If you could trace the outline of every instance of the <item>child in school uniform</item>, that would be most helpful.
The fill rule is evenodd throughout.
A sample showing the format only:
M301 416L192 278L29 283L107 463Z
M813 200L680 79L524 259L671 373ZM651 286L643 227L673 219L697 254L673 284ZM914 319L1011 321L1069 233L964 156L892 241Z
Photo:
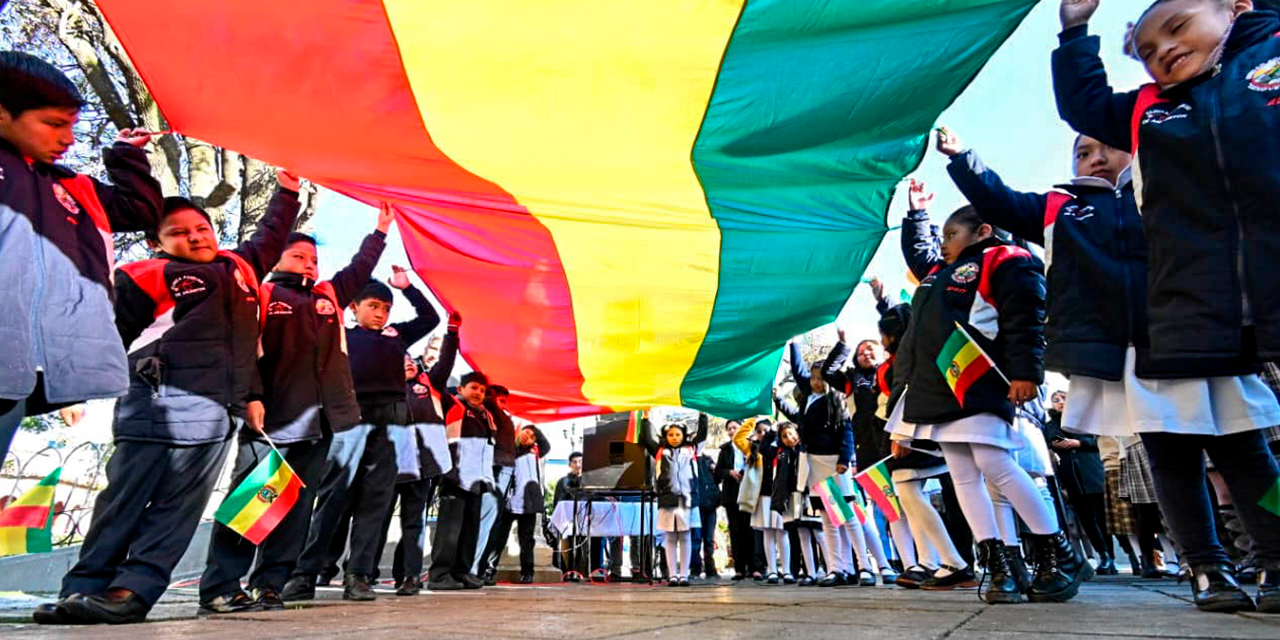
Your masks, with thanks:
M107 467L107 486L96 499L94 517L76 563L64 577L59 602L37 609L35 621L46 624L140 623L169 585L171 574L192 539L236 434L243 425L262 433L265 411L257 362L260 327L258 283L279 260L299 209L297 178L280 171L280 186L253 236L234 250L219 250L216 233L208 214L185 198L168 198L158 224L146 237L157 257L120 266L115 275L116 325L129 355L130 391L116 405L113 426L115 450Z
M463 376L455 394L445 394L442 399L446 428L453 468L442 477L436 529L433 538L428 587L430 591L447 591L484 588L485 581L471 572L478 544L481 502L481 495L493 489L494 440L497 429L495 421L484 403L489 380L482 372L473 371Z
M765 572L762 577L771 584L777 584L782 580L777 567L788 567L790 562L789 539L784 529L785 522L780 514L772 508L775 483L775 462L780 444L777 431L773 429L771 422L766 419L748 419L741 424L731 440L747 459L745 464L759 469L760 479L758 496L754 503L751 519L751 528L762 533Z
M112 306L113 232L154 231L164 203L160 184L152 177L144 147L152 136L143 130L122 129L113 145L101 152L110 185L55 164L74 142L73 129L84 101L74 84L58 68L27 53L0 51L0 263L7 282L0 290L0 306L7 311L0 327L0 352L5 353L5 375L0 377L0 463L5 457L22 419L92 399L123 396L129 385L128 359L115 329Z
M910 549L899 540L905 570L894 583L906 589L945 590L977 587L978 580L951 536L941 516L925 494L924 485L931 478L947 476L948 471L937 443L918 441L908 444L893 440L890 450L893 457L887 464L906 522L916 549ZM883 309L878 325L882 343L889 355L877 370L877 385L880 395L880 415L887 421L897 405L897 397L893 395L898 350L910 326L911 308L908 303Z
M791 369L804 409L788 398L779 397L775 392L775 403L783 415L800 427L801 437L805 443L810 487L835 475L845 492L844 499L853 499L855 490L852 478L855 449L852 421L845 395L828 384L824 378L822 364L806 367L798 344L792 342L790 346ZM874 562L868 548L873 543L877 550L877 560L883 557L878 534L868 536L868 530L874 530L874 524L863 524L855 518L837 528L824 518L824 534L829 552L829 562L838 569L829 572L821 585L858 584L862 586L875 586L875 569L888 569L887 565Z
M317 501L306 544L293 575L282 594L284 601L313 599L316 576L335 559L330 557L332 539L344 512L351 513L350 551L344 578L344 600L366 601L376 599L370 583L382 550L378 547L385 515L393 501L398 467L389 431L392 426L402 427L408 422L402 358L408 347L425 337L439 324L440 318L430 301L410 283L406 270L394 265L390 285L402 291L418 315L413 319L388 325L393 299L390 286L372 280L355 297L351 305L357 324L346 331L351 372L361 420L354 428L334 435L327 457L325 471L317 489Z
M661 431L661 443L654 454L655 464L654 470L658 507L657 529L663 533L666 550L669 586L688 587L692 552L691 530L700 525L698 511L700 486L697 444L705 438L708 420L706 414L700 414L696 434L689 435L682 423L667 424Z
M551 443L538 428L530 423L520 428L515 437L516 445L512 484L509 492L504 495L505 507L496 528L501 545L496 549L500 557L506 545L512 526L516 525L521 571L518 584L532 584L534 576L534 536L538 515L544 511L544 491L543 486L545 459L551 450Z
M816 583L818 569L815 561L813 529L804 522L807 483L809 473L798 426L790 422L782 422L778 428L779 445L776 456L771 508L782 516L784 528L788 533L796 532L806 574L801 586L810 586ZM797 581L789 571L790 563L789 559L783 570L782 582L792 584Z
M1280 610L1280 517L1257 504L1280 479L1280 470L1268 451L1263 431L1280 423L1280 405L1257 376L1261 363L1280 354L1280 283L1273 275L1274 256L1280 253L1280 218L1274 215L1274 195L1280 185L1280 158L1273 141L1280 119L1276 98L1280 85L1280 15L1256 10L1251 0L1159 0L1149 4L1136 20L1129 51L1144 63L1154 83L1132 92L1116 92L1109 86L1097 37L1086 32L1099 0L1062 0L1062 29L1052 63L1059 114L1077 131L1134 155L1135 190L1149 255L1148 300L1151 361L1188 363L1187 370L1159 376L1127 375L1122 385L1097 384L1086 394L1073 383L1063 426L1089 431L1092 416L1105 413L1120 432L1096 431L1108 435L1139 434L1149 459L1162 512L1195 577L1191 582L1196 606L1205 611ZM1223 476L1245 527L1258 543L1259 577L1256 605L1235 579L1234 568L1216 535L1204 470L1206 453Z
M416 473L398 479L395 490L399 500L401 535L395 551L392 574L396 585L396 594L400 596L416 595L422 588L421 576L424 562L426 511L436 492L439 477L451 469L452 460L448 450L443 411L442 392L447 386L460 344L459 333L461 314L455 310L449 316L448 327L429 369L421 369L413 359L406 354L405 361L407 416L408 422L404 439L408 452L397 451L397 459L409 458ZM383 529L382 547L394 512L392 508L387 514Z
M256 546L222 523L214 524L205 571L200 582L201 614L284 609L280 593L294 569L310 523L312 503L333 432L351 429L360 419L352 384L341 311L367 283L385 246L385 236L394 215L386 206L380 211L376 231L367 236L350 264L327 281L317 283L318 261L314 237L293 231L287 239L285 251L261 291L260 309L262 354L257 362L263 381L265 432L303 483L296 504L260 544ZM238 486L273 449L256 431L241 429L230 486ZM253 568L249 581L252 596L241 589L240 581Z
M909 189L910 210L903 226L902 245L907 263L921 283L912 304L912 324L899 349L895 385L904 387L902 419L890 425L895 435L906 440L926 439L940 445L965 516L976 538L990 587L981 595L988 604L1022 602L1021 591L1012 577L985 479L990 479L1011 503L1030 531L1038 571L1027 594L1033 602L1063 602L1075 596L1082 580L1092 575L1091 568L1073 548L1060 528L1055 512L1045 504L1038 488L1013 455L1024 444L1014 427L1015 407L1035 398L1043 378L1044 277L1039 263L1026 250L1003 243L969 205L947 218L940 248L932 236L926 207L932 199L914 179ZM939 358L952 355L947 371L940 369Z

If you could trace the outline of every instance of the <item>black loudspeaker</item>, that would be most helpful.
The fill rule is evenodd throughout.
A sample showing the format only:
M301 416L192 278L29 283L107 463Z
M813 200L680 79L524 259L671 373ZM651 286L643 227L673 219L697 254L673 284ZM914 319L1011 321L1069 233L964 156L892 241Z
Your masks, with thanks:
M626 441L629 415L622 413L600 416L595 427L584 430L582 487L586 489L613 489L638 490L650 488L650 460L644 445Z

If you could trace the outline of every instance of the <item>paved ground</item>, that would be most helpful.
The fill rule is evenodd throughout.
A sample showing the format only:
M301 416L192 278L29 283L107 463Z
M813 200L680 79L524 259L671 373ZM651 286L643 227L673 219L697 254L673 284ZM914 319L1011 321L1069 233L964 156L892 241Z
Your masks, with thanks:
M1187 601L1187 585L1122 578L1100 578L1087 585L1078 598L1065 605L986 606L977 601L975 592L925 593L894 588L807 588L745 584L704 584L685 589L631 585L552 585L492 588L480 591L398 598L389 594L373 603L342 603L337 589L326 590L315 604L282 612L245 614L211 619L195 619L192 592L176 589L153 613L154 621L144 627L49 628L28 624L0 624L0 635L6 639L81 638L100 640L151 638L241 638L257 640L311 637L375 640L382 638L573 640L616 638L696 638L700 640L871 638L878 640L1125 640L1140 638L1198 639L1280 639L1280 616L1200 614ZM0 619L17 620L34 601L12 595L0 598Z

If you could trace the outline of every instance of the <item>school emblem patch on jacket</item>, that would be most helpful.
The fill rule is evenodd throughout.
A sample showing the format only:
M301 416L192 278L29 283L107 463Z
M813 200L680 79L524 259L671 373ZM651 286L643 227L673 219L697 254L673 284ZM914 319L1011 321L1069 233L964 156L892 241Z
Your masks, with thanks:
M1272 91L1280 88L1280 57L1270 60L1256 67L1248 74L1247 79L1251 90L1262 92Z
M974 263L966 263L956 268L952 276L953 281L960 284L968 284L977 279L979 272L979 267Z
M202 292L206 290L206 286L205 282L196 276L185 275L177 278L171 283L170 288L175 297L181 297L192 294Z
M393 327L386 327L381 333L381 335L394 338L399 336L399 332Z
M415 394L420 396L425 395L429 393L429 388L423 385L419 384L415 384L412 388L412 390Z
M71 194L59 183L55 182L52 187L55 197L63 207L73 214L79 213L80 210L79 205Z
M330 300L322 297L316 300L315 305L316 313L320 315L332 315L336 312L334 306Z
M267 316L288 315L292 315L293 311L291 305L280 301L273 301L268 305Z

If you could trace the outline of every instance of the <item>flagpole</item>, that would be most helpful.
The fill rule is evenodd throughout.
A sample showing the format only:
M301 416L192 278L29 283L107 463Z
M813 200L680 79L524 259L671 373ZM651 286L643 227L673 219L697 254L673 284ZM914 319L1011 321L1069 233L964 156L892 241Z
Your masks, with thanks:
M994 359L990 357L980 345L958 321L953 321L958 330L962 332L965 336L991 364L992 369L1007 383L1011 385L1011 382L999 368Z
M279 450L276 445L265 431L259 433L273 451L280 457L282 463L289 467L290 471L293 471L291 465L289 465L284 455ZM299 476L294 472L295 477L297 477L301 486L305 489L307 486L300 476Z

